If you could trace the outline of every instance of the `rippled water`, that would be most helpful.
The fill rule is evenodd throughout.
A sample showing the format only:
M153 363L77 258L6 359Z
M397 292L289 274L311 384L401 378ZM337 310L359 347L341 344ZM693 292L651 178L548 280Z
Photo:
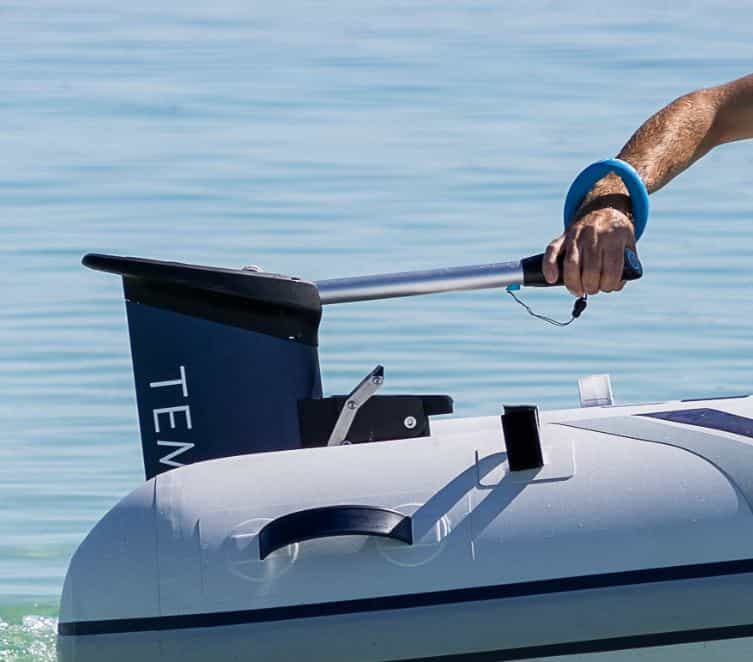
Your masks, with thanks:
M66 562L88 529L113 503L143 479L123 305L117 278L82 270L78 259L89 250L231 266L249 264L313 279L383 271L500 261L539 252L559 228L561 197L580 167L614 153L643 119L678 94L748 73L750 66L750 7L745 3L691 2L674 11L671 3L439 2L90 2L5 2L0 5L0 206L0 660L51 660L54 618ZM711 155L654 198L654 214L641 247L647 277L618 296L598 296L578 324L560 331L529 318L499 290L327 308L321 334L324 387L330 393L347 390L378 361L386 365L386 392L447 392L461 415L496 413L501 402L536 402L546 407L575 406L578 375L610 371L618 398L631 402L752 391L752 145L731 145ZM566 317L571 301L561 292L532 292L526 298L543 311Z

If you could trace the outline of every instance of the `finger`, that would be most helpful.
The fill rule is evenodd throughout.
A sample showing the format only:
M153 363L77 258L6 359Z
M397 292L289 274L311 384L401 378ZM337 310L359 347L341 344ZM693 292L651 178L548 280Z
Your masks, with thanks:
M601 279L602 265L602 252L597 245L595 234L589 227L588 231L584 231L580 241L581 257L581 280L583 289L587 294L592 295L598 292Z
M637 255L637 247L636 242L634 237L631 232L631 237L627 243L627 247ZM622 273L620 273L620 280L618 285L614 291L620 291L626 286L626 281L622 280ZM624 249L622 255L623 265L622 269L624 269Z
M617 291L622 280L622 274L624 267L624 247L621 242L610 242L610 244L604 248L601 274L600 289L605 292Z
M581 275L580 254L578 245L576 241L571 241L567 244L564 262L564 282L568 290L575 296L579 297L583 296L583 289L581 279Z
M545 253L543 263L543 273L546 281L550 284L556 283L559 277L558 259L561 252L565 239L564 234L551 242L548 246Z

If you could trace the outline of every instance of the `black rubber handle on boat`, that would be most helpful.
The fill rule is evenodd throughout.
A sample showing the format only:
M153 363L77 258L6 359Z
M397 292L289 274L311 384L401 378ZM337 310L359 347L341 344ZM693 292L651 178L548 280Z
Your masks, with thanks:
M523 268L524 280L524 286L544 287L560 285L564 284L563 275L563 270L564 254L558 258L559 276L557 282L552 284L548 283L544 277L543 270L543 263L544 253L524 258L521 262ZM624 259L622 281L629 281L636 280L642 277L643 273L642 265L636 253L627 247L624 253Z
M266 524L258 533L260 558L264 559L273 552L294 543L320 538L349 535L362 535L386 537L409 544L413 543L412 523L410 517L394 510L373 506L341 505L303 510L280 517Z

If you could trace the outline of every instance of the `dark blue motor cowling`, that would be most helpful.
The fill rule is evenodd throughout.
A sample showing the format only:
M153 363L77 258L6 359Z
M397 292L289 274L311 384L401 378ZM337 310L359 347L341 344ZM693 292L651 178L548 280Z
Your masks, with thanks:
M143 259L89 254L82 261L89 267L123 276L145 467L147 478L171 468L199 461L262 451L301 448L297 407L300 400L322 397L316 340L322 309L315 284L278 275L239 270L221 269Z

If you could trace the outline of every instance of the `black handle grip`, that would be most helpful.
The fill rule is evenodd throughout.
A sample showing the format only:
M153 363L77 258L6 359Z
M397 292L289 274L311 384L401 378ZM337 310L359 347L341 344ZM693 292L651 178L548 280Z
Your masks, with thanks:
M559 285L563 285L563 267L564 255L560 256L558 261L559 271L559 277L557 282L553 284L548 283L545 279L543 273L543 263L544 253L524 258L521 262L523 268L524 282L524 286L545 287ZM624 260L622 280L627 281L636 280L642 277L643 273L642 265L636 253L627 247L624 253Z
M411 517L390 509L370 506L341 505L317 508L300 511L280 517L265 525L258 534L260 557L263 561L270 553L293 543L319 538L348 535L364 535L386 537L410 544L413 542Z

